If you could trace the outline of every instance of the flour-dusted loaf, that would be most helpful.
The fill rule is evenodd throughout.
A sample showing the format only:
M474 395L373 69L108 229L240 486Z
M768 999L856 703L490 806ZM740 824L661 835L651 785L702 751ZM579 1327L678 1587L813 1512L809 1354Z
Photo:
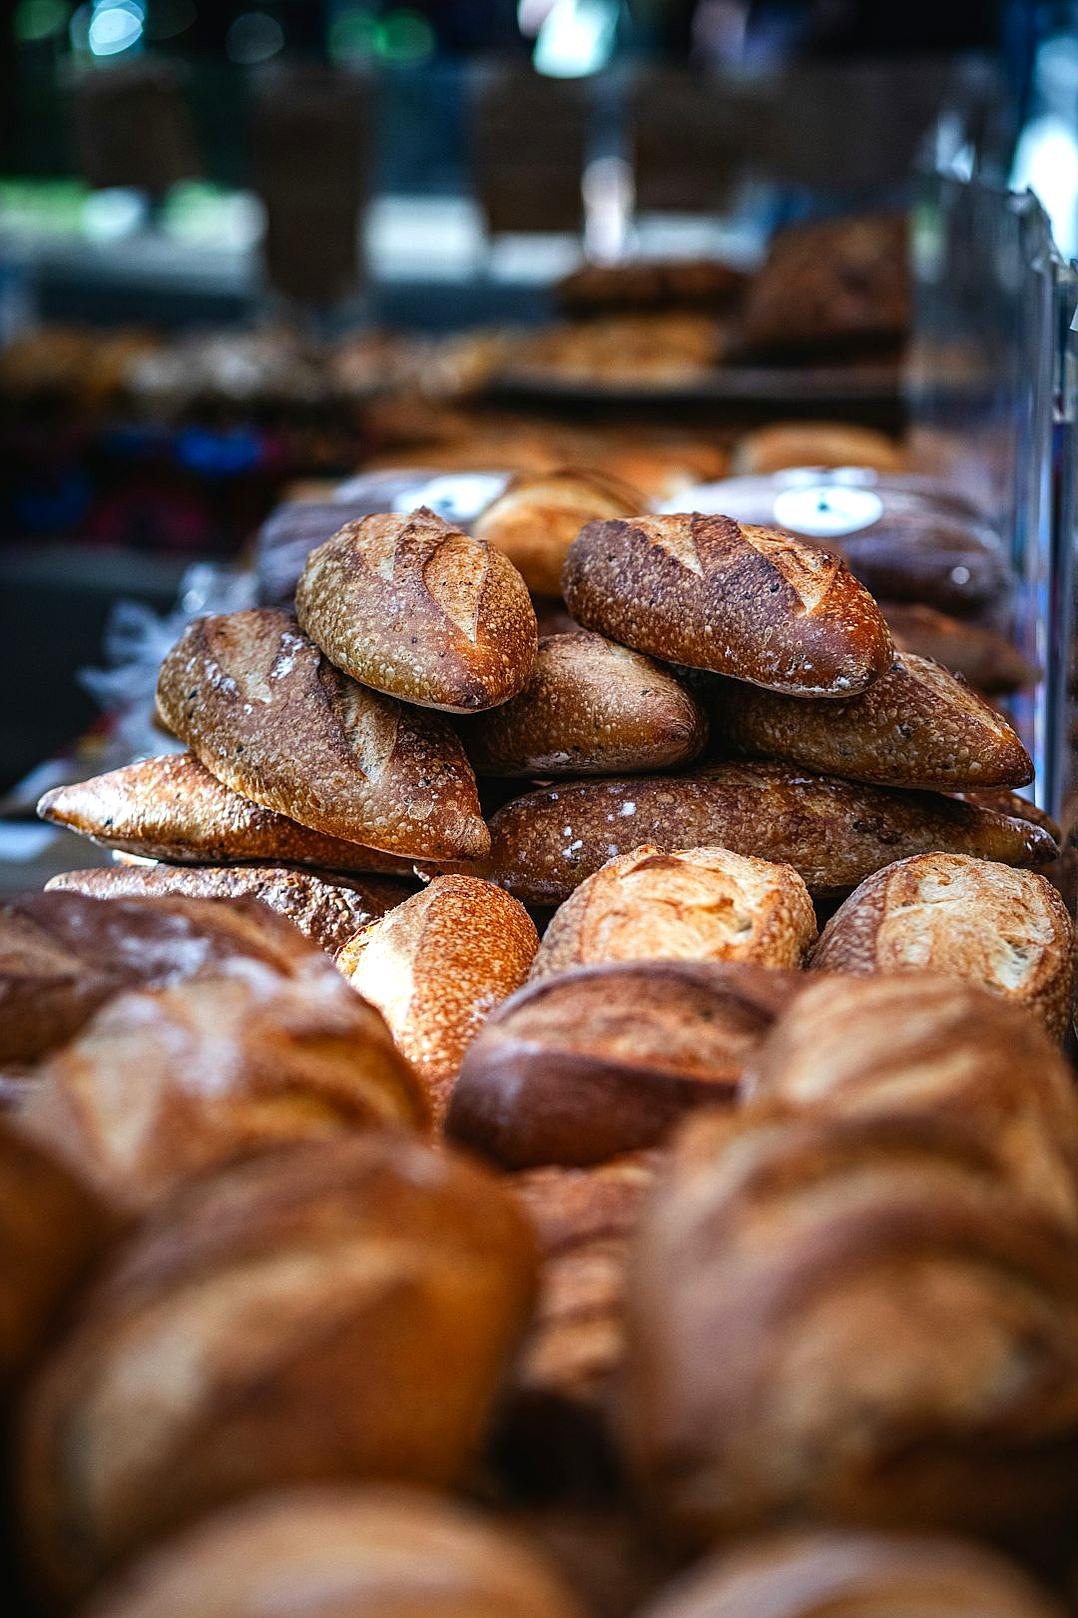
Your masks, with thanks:
M890 667L893 657L892 639L875 601L836 554L768 528L740 524L722 515L684 514L589 523L571 547L561 581L567 605L577 621L639 651L688 666L706 669L798 696L846 697L865 689Z
M571 544L585 524L596 520L641 515L650 509L649 499L638 490L600 471L568 468L545 472L519 472L471 525L474 535L507 555L521 573L529 589L542 597L559 595L561 572Z
M851 782L776 763L724 764L669 777L643 776L567 782L536 790L499 808L490 819L491 853L474 868L528 904L559 904L608 860L646 842L673 849L715 845L794 867L815 896L843 895L874 871L902 856L935 850L965 853L1019 866L1047 864L1058 855L1058 846L1045 828L943 795L902 791Z
M905 652L867 691L846 701L797 699L729 680L712 690L709 708L716 737L741 753L782 758L820 771L881 785L955 792L1024 785L1033 779L1032 760L1007 719L939 663Z
M330 871L409 874L412 862L340 838L321 834L249 800L219 780L190 752L141 760L90 779L55 788L44 794L37 807L38 816L92 839L97 845L171 863L215 865L242 862L308 866Z
M556 912L546 930L532 969L533 979L604 962L653 959L745 961L772 967L798 968L816 938L816 916L805 883L793 868L715 847L663 850L647 843L627 854L613 858L577 888Z
M317 832L406 856L470 858L485 851L488 836L479 812L474 777L459 741L444 719L417 711L356 683L333 666L286 613L267 607L194 620L163 662L158 683L158 705L168 726L216 777L242 795Z
M1006 637L990 627L971 621L963 621L922 602L883 602L881 607L896 645L903 651L932 659L965 679L978 690L991 694L1010 693L1036 681L1039 672Z
M1061 1038L1070 1020L1075 962L1075 927L1058 890L1042 876L990 861L952 854L928 853L894 862L867 878L828 921L812 959L814 970L862 974L927 970L963 978L1030 1010L1056 1038Z
M508 1167L523 1168L545 1164L588 1165L661 1143L677 1120L692 1108L733 1102L752 1053L781 1011L808 980L804 974L739 963L649 961L578 969L528 985L493 1014L466 1054L451 1102L446 1131L464 1144Z
M524 688L534 665L537 646L536 619L525 582L505 554L448 523L425 507L407 515L379 514L352 521L310 555L296 589L296 608L300 623L334 665L364 685L407 702L458 713L478 712L507 700Z
M443 1117L463 1055L496 1005L524 983L539 944L535 925L522 905L501 888L474 877L449 875L435 878L427 888L354 936L340 951L336 962L353 987L383 1013L398 1045L419 1072L438 1120Z
M690 762L702 749L707 737L707 720L700 702L666 669L652 660L588 630L574 630L541 638L535 669L526 689L505 705L461 724L461 735L478 773L505 777L607 774L667 769Z

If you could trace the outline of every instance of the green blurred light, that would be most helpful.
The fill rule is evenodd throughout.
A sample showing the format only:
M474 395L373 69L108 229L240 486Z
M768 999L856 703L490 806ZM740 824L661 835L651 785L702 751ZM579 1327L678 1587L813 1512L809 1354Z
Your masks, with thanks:
M429 58L435 53L436 36L427 18L416 12L401 10L386 14L378 26L376 34L376 50L386 61L399 65L413 65Z
M31 43L41 41L64 29L68 21L68 6L61 0L21 0L14 10L13 31L16 41L20 43Z
M378 49L378 25L371 12L365 7L350 7L335 18L330 27L327 39L327 51L331 60L344 63L369 59Z

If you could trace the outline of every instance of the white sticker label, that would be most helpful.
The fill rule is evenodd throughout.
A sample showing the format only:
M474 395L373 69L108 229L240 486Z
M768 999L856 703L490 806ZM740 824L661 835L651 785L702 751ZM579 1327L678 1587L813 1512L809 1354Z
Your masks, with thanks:
M871 490L838 484L822 484L813 486L784 490L774 498L773 512L776 524L802 534L821 537L847 534L868 527L880 519L884 508L880 496Z
M494 499L503 491L508 481L507 474L489 473L456 473L441 475L409 489L394 501L394 511L407 512L419 506L427 506L448 521L466 523L472 520Z

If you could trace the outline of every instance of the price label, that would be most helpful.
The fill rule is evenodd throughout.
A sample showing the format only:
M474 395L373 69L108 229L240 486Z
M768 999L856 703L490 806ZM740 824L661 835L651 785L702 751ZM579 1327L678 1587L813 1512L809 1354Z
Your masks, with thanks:
M810 536L827 537L840 536L861 530L877 522L883 514L883 501L873 490L840 484L821 484L784 490L775 497L773 508L776 525Z

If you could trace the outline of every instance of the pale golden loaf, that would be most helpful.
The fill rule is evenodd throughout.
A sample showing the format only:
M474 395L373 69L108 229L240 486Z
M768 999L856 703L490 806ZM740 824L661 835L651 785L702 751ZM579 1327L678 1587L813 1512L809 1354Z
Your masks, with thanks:
M561 573L570 545L587 522L604 519L647 513L651 502L638 489L596 470L561 468L547 472L519 472L470 525L473 535L506 554L520 572L530 590L537 595L558 596Z
M887 473L903 471L907 461L901 447L892 437L875 429L847 422L821 421L775 422L754 430L738 440L732 456L731 471L736 474L766 475L788 468L817 467L864 467Z

